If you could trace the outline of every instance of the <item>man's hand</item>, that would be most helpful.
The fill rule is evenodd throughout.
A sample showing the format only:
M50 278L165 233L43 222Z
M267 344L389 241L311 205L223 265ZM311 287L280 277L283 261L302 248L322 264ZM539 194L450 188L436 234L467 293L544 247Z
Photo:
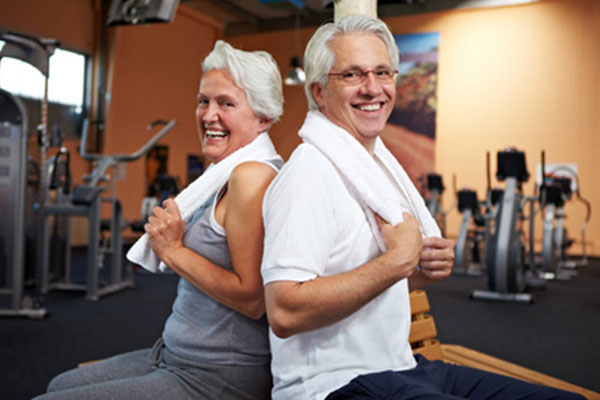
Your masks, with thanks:
M397 266L402 266L409 269L405 271L400 271L404 278L410 276L417 265L421 257L422 241L422 236L418 222L411 214L405 212L403 215L404 220L395 226L393 226L385 221L377 215L376 216L384 241L386 248L386 254L393 257L398 260Z
M166 262L166 258L175 251L183 246L182 240L185 229L185 225L183 222L177 205L173 199L167 199L163 204L163 208L159 207L154 207L152 213L144 227L149 239L151 246L157 257Z
M428 278L433 281L444 279L450 276L454 262L454 242L443 238L432 237L422 239L422 249L420 259L421 272Z

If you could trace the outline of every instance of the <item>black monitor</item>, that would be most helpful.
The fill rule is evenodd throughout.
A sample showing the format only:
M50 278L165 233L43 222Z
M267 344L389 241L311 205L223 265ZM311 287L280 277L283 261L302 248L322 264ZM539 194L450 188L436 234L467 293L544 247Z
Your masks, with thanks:
M109 12L107 22L108 26L122 25L141 24L164 22L171 22L180 0L113 0Z

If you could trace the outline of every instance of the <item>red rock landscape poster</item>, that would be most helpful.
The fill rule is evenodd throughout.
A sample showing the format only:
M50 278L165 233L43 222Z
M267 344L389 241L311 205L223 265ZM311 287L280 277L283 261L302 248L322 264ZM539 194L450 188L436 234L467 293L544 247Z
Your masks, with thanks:
M398 77L396 83L396 95L395 106L382 135L385 144L402 164L413 181L417 183L418 179L427 174L435 171L435 148L436 126L437 94L438 64L439 32L394 35L400 53L400 64Z

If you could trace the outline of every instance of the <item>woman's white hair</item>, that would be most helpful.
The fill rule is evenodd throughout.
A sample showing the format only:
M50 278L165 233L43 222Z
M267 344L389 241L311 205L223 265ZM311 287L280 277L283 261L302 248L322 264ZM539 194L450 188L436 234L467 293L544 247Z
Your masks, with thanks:
M311 85L315 83L320 83L324 88L328 82L328 75L335 62L335 55L330 46L330 41L340 35L353 33L364 34L373 34L380 38L386 46L389 56L392 68L397 71L399 60L399 51L390 30L384 22L375 18L363 15L350 15L340 19L338 22L325 24L318 28L308 43L304 55L304 67L306 76L305 87L304 87L310 110L318 110L319 106L313 96Z
M218 40L215 44L214 48L204 60L202 66L203 74L213 69L225 69L230 73L237 86L244 90L254 113L258 116L266 118L273 122L277 121L283 112L283 93L281 76L276 63L272 56L264 51L256 51L250 52L236 49L224 41Z

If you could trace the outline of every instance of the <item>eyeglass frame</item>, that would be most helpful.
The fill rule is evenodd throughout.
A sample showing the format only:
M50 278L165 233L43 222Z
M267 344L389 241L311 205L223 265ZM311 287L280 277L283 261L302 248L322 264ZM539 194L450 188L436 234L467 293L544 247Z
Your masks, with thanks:
M359 68L351 68L345 71L337 73L328 73L327 76L330 77L337 77L346 83L351 84L360 84L364 82L368 76L369 73L373 73L375 78L378 82L382 82L382 81L377 78L376 72L380 71L385 70L380 68L370 69L363 70ZM344 75L349 72L356 72L356 73L360 72L359 80L355 82L349 82L344 79ZM394 82L399 72L398 70L389 70L390 74L390 83ZM388 81L383 81L384 82Z

